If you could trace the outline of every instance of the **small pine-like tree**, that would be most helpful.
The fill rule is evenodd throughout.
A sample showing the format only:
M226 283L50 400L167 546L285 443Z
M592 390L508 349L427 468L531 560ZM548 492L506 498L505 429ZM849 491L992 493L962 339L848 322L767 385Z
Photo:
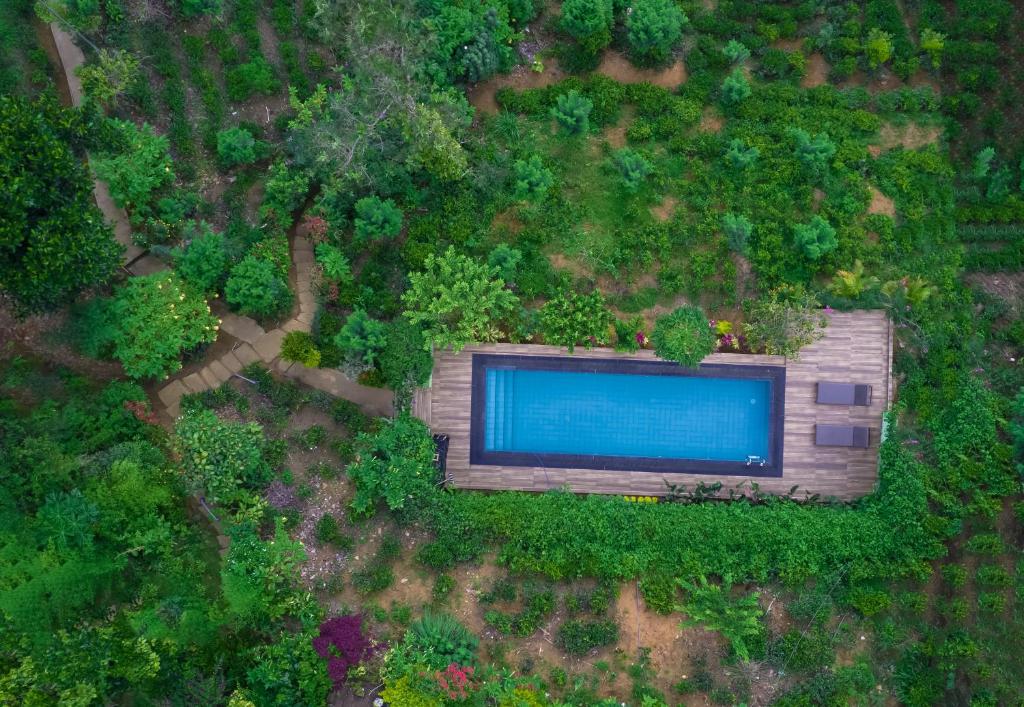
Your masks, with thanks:
M750 96L752 92L750 85L742 71L737 68L728 76L724 79L721 89L722 102L729 107L736 106Z
M810 260L817 260L826 254L834 250L838 245L835 229L824 219L815 214L807 224L798 224L793 227L794 237L794 242Z
M551 110L552 117L570 134L585 134L589 129L589 116L593 108L593 102L575 90L570 91L557 97L556 104Z
M673 0L634 0L631 11L626 18L627 39L630 51L640 62L647 63L664 62L681 37L687 18Z
M653 170L652 164L641 154L629 148L621 148L614 153L612 158L615 166L619 172L626 190L630 192L636 192Z
M400 232L403 219L403 213L391 199L382 200L376 196L367 196L357 201L355 205L355 235L357 240L362 242L394 238Z
M256 140L249 131L239 127L232 127L218 132L216 136L218 161L227 169L238 165L251 164L256 160Z
M753 228L753 224L749 219L742 215L727 212L722 215L722 227L727 239L730 249L739 254L744 255L747 253L749 239L752 234Z
M591 53L597 53L611 42L611 31L613 23L613 0L564 0L561 6L561 28L575 39L584 50Z
M197 291L207 293L216 291L222 283L227 269L229 260L224 235L212 231L208 223L200 222L190 226L186 236L188 244L184 249L178 248L172 251L176 270L181 277Z
M725 154L725 159L733 169L743 170L751 166L756 162L760 155L760 150L755 146L747 146L739 137L731 140Z
M836 147L827 134L822 133L812 136L804 130L794 127L789 131L796 144L795 153L797 157L806 168L815 175L822 175L829 168L829 162L836 152Z
M514 195L516 199L522 199L536 202L542 200L554 182L553 172L545 167L543 161L539 155L533 155L527 160L517 160L513 166L515 177Z
M736 40L730 40L723 49L723 53L730 62L734 64L738 64L743 62L750 57L750 50L743 44Z
M995 149L990 146L984 148L978 152L975 158L972 169L972 177L977 180L984 179L988 174L996 154Z

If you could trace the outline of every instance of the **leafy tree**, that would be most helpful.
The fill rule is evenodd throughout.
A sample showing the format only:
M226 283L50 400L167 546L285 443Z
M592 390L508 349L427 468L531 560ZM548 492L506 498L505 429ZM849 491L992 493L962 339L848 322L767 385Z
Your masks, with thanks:
M394 238L400 232L403 218L402 212L391 199L382 200L376 196L368 196L357 200L355 207L355 235L357 240L361 242Z
M226 301L234 308L245 315L261 317L270 316L283 312L291 305L292 296L287 284L280 276L274 263L267 259L250 254L232 268L224 289Z
M760 150L755 146L747 146L739 137L731 140L725 154L726 161L735 169L744 170L751 166L756 162L760 155Z
M67 302L83 289L109 280L119 263L122 250L95 204L90 176L84 166L84 150L93 144L93 131L82 113L61 108L54 97L45 95L34 102L15 96L0 96L0 184L4 185L4 197L0 202L0 288L9 293L22 310L41 310L53 308Z
M988 174L991 168L992 163L996 155L994 147L988 146L979 151L975 157L972 170L972 177L977 180L984 179Z
M222 420L210 410L203 409L187 413L176 422L174 442L186 483L191 490L200 492L213 504L227 504L238 500L241 489L256 489L269 482L274 474L263 457L264 441L263 429L256 423L241 423Z
M597 53L611 42L611 31L613 23L613 0L564 0L561 9L561 28L578 41L586 52Z
M150 275L132 278L116 292L108 314L115 327L113 347L115 357L121 361L127 374L134 378L167 376L181 368L180 353L216 339L220 321L210 313L210 309L202 295L189 290L177 275L169 272L161 272Z
M724 79L721 89L722 100L726 106L734 106L739 104L751 95L752 91L748 81L743 73L740 69L736 69Z
M172 250L175 269L184 280L198 292L209 293L218 290L224 279L229 263L226 241L223 235L213 231L207 222L199 222L191 225L186 235L187 247Z
M817 215L813 215L809 223L794 225L793 230L795 243L810 260L817 260L838 247L835 229L824 219Z
M676 606L675 610L684 614L689 618L681 623L682 628L700 627L720 633L728 640L735 654L743 661L749 661L751 656L749 642L765 634L765 628L761 621L763 613L758 602L758 593L753 592L735 599L731 597L732 582L727 578L719 585L709 583L704 575L698 575L698 583L677 578L676 584L687 592L687 597L682 604Z
M468 159L464 149L437 108L423 105L417 104L407 121L404 131L405 136L411 149L407 162L411 167L423 169L440 182L453 182L463 178L468 173Z
M539 311L539 324L545 342L551 345L564 346L572 353L576 344L582 343L588 349L595 345L606 345L609 341L609 328L615 318L607 307L603 295L596 290L588 294L584 294L562 289L556 296L545 303Z
M497 273L500 278L507 283L515 283L518 268L522 260L523 256L521 251L512 247L505 243L499 243L491 252L488 256L488 265L497 269Z
M431 376L433 365L433 359L429 351L425 350L425 340L420 329L401 317L388 324L385 348L379 355L378 364L386 386L402 395L396 395L396 399L402 398L412 387L425 385ZM396 407L401 407L398 400Z
M931 66L933 70L938 70L941 63L941 57L945 47L945 35L944 35L928 27L921 29L919 46L928 56Z
M589 129L589 116L593 108L593 102L574 89L557 97L555 106L551 108L551 115L563 128L568 134L585 134Z
M641 61L656 63L667 59L671 51L681 38L683 28L688 21L685 15L673 0L635 0L625 22L627 33L627 39L630 50Z
M384 422L380 429L372 433L361 433L356 440L357 460L347 467L347 473L355 484L356 490L351 505L358 514L370 513L378 501L383 501L391 511L413 510L434 492L436 471L433 462L435 445L424 422L403 411L398 417Z
M96 56L96 62L80 66L75 72L81 80L82 90L87 97L104 107L112 107L139 76L139 60L132 54L120 49L109 50L101 47Z
M428 255L423 272L410 274L410 287L401 298L407 309L405 316L413 323L423 327L426 346L451 347L458 352L466 343L496 341L499 333L496 323L513 309L517 301L515 295L506 289L495 268L456 252L452 246L442 256Z
M513 193L515 198L525 200L537 202L542 200L554 182L554 174L544 166L542 158L538 155L533 155L527 160L517 160L513 166L515 178L515 184Z
M836 146L826 133L822 133L812 136L804 130L797 128L792 128L789 133L796 143L795 154L804 166L812 173L818 175L823 174L829 168L829 162L836 152Z
M750 50L740 42L736 40L730 40L723 49L723 53L730 62L734 64L740 64L750 57Z
M364 309L356 309L348 318L346 322L335 338L335 344L345 353L347 361L365 370L374 366L380 354L386 346L387 324L370 317Z
M349 261L339 247L325 243L321 243L316 246L316 260L320 265L326 279L335 284L344 285L351 283L353 278Z
M715 351L717 340L704 311L697 306L685 305L670 313L657 318L651 339L656 354L663 359L676 362L687 367L696 367L709 355Z
M174 175L166 136L159 135L146 123L140 128L128 121L112 120L113 127L121 134L125 147L117 154L104 153L93 158L91 162L96 176L108 184L112 198L117 205L142 215L148 214L155 193L162 187L174 181Z
M726 235L730 249L737 253L742 255L747 253L749 239L752 234L753 228L753 223L744 215L727 212L722 215L722 228Z
M653 170L653 165L641 154L629 148L621 148L613 153L612 157L613 163L619 172L626 190L630 192L636 192Z
M240 165L251 164L257 160L257 142L250 132L240 127L233 127L218 131L216 138L218 159L223 166L228 168Z
M874 70L886 62L892 57L893 49L892 35L876 27L870 29L865 41L864 48L865 55L870 69Z
M767 297L762 297L751 304L744 327L744 331L752 349L763 349L766 354L783 356L794 361L798 358L800 349L822 338L828 321L815 297L801 286L784 286L772 290Z

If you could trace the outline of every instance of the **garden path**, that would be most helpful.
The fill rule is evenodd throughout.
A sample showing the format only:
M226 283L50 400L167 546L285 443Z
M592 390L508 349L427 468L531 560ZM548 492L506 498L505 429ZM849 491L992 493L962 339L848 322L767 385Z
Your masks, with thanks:
M314 260L313 245L308 239L304 227L300 226L292 242L292 262L294 267L298 306L295 315L277 328L266 330L251 318L229 313L221 319L221 330L238 340L236 346L198 371L173 380L160 388L157 395L167 415L172 419L179 417L181 396L218 387L240 372L243 367L256 362L263 362L285 376L296 379L309 386L356 403L368 413L375 415L390 415L393 411L393 394L389 390L361 385L334 369L313 368L283 360L279 356L282 342L286 333L293 331L310 331L316 309L316 302L311 285Z

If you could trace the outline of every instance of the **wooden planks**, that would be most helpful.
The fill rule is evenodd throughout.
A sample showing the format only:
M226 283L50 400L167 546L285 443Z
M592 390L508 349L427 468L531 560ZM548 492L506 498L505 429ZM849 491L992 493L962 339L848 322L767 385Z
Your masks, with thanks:
M783 477L771 479L753 479L765 492L784 493L796 484L803 491L850 500L872 491L877 477L877 455L882 415L894 396L891 383L892 329L883 311L832 312L824 338L803 350L798 361L787 361L777 356L713 354L704 363L786 365L786 393L784 433ZM468 346L458 354L443 352L436 354L431 387L417 392L412 410L436 431L451 436L446 468L456 487L482 489L510 489L539 491L566 486L576 492L651 495L665 494L667 482L692 486L719 481L727 488L742 482L745 477L634 472L471 465L469 461L472 361L473 352L531 355L570 355L560 347L518 344ZM822 379L873 385L872 406L828 406L816 404L816 383ZM814 426L819 423L867 426L872 431L869 449L818 447L814 445ZM623 354L610 349L576 350L574 357L656 359L652 351Z

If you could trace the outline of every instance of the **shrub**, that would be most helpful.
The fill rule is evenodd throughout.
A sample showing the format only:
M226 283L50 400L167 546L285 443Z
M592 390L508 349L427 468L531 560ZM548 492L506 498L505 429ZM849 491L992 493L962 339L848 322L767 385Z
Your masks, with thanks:
M390 510L412 510L435 490L434 480L436 472L433 462L435 446L427 428L421 421L404 412L397 417L385 422L376 433L361 433L355 441L359 459L348 466L347 473L355 483L356 491L351 504L356 513L367 514L377 502L383 500Z
M332 283L339 285L346 285L352 283L353 277L349 261L339 247L325 243L321 243L316 246L316 261L320 264L325 278Z
M403 391L413 387L424 385L429 380L433 367L433 358L429 351L425 350L423 335L419 328L404 319L400 318L388 324L384 348L379 355L378 363L385 385L396 391Z
M394 583L394 573L388 564L376 558L366 563L364 567L352 573L352 585L359 594L374 594L384 591Z
M734 653L743 661L750 660L750 643L763 635L765 630L761 622L763 614L758 602L758 593L750 593L733 600L731 596L731 582L727 579L720 585L710 584L704 576L700 575L696 583L678 579L677 583L686 593L686 600L675 609L690 618L681 624L684 628L698 625L720 633L728 640Z
M736 69L728 76L724 79L721 89L722 100L726 106L734 106L743 101L751 95L752 91L748 81L743 73L740 69Z
M283 228L292 224L292 213L301 206L309 191L311 181L309 175L301 170L290 168L282 162L275 162L268 170L263 203L261 207L261 216L265 218L273 216Z
M627 40L631 53L643 62L660 62L666 59L681 37L683 28L687 21L686 17L673 0L635 0L625 22L627 33Z
M586 621L573 619L563 622L556 633L556 643L562 650L571 655L578 656L585 655L595 648L616 643L619 637L619 629L616 623L610 620Z
M240 165L250 164L256 161L257 157L256 148L256 140L249 131L239 127L232 127L218 132L216 138L218 159L223 166L228 168Z
M515 282L518 267L523 258L521 251L504 243L499 243L491 252L488 256L488 265L493 268L496 268L498 276L504 281L510 284Z
M147 123L139 127L128 121L113 120L112 125L124 142L124 149L115 154L102 153L91 159L91 165L97 176L108 184L111 196L116 205L142 215L148 214L155 191L174 181L167 137L157 134Z
M864 51L869 67L873 70L877 68L889 60L892 56L893 48L892 35L876 27L872 27L869 32L865 41L864 47Z
M743 44L736 40L730 40L723 49L723 53L730 62L734 64L740 64L750 57L750 50Z
M1002 566L996 565L987 565L985 566L979 566L976 572L976 579L978 584L985 587L990 587L1000 589L1004 589L1012 585L1012 579L1010 575Z
M234 267L231 271L225 287L225 298L230 305L245 315L261 317L271 316L283 312L291 305L292 296L285 282L279 275L273 263L266 259L249 255Z
M818 300L803 288L795 286L784 286L771 291L767 297L763 297L754 302L749 309L744 331L753 350L762 349L769 355L781 355L790 359L797 359L800 349L820 339L828 320L820 310Z
M187 245L184 249L178 248L172 251L175 269L184 280L198 292L210 293L219 289L227 270L229 260L224 236L212 230L207 222L199 222L190 226L186 234Z
M564 31L577 40L587 53L596 53L610 43L613 20L613 0L564 0L561 7L561 26Z
M567 347L571 354L576 345L582 342L587 350L595 345L606 345L609 340L609 326L615 318L607 308L603 295L598 291L583 295L570 291L563 290L555 297L544 304L540 311L539 318L540 329L547 344Z
M347 319L344 325L335 338L335 343L343 352L347 361L352 367L365 369L372 368L375 364L380 354L386 346L387 324L370 317L365 310L356 309Z
M345 537L341 532L337 519L332 514L325 514L320 517L315 526L314 534L318 543L322 545L333 545L338 546L343 544Z
M730 249L739 254L744 255L747 253L749 239L752 234L753 226L752 222L743 215L727 212L722 215L722 227L727 239Z
M686 305L658 318L651 337L655 352L660 357L688 367L695 367L716 349L717 341L706 315L699 307Z
M589 131L589 119L594 103L574 89L557 97L555 106L551 110L551 115L563 128L568 134L582 134Z
M1006 547L1000 537L997 533L980 533L969 539L965 545L965 549L969 552L976 554L989 555L998 555L1006 552Z
M363 632L363 618L359 615L343 615L328 619L321 624L317 635L312 641L313 648L320 657L327 661L327 673L336 687L344 683L348 678L350 669L355 667L372 656L376 649L376 644Z
M747 146L742 140L737 138L730 141L729 145L725 154L725 158L729 165L735 169L742 170L746 169L754 164L760 155L760 150L754 146Z
M817 215L813 215L809 224L798 224L793 227L794 242L810 260L817 260L838 247L835 229L824 219Z
M554 181L553 173L545 167L543 161L539 155L533 155L527 160L517 160L513 165L515 180L513 195L517 199L526 200L535 202L543 200Z
M981 612L994 615L1003 613L1006 605L1006 598L1003 593L989 592L979 592L977 600L979 609Z
M447 614L427 612L422 618L411 625L402 647L410 656L415 658L415 663L424 665L435 670L440 670L454 663L461 666L473 665L476 660L476 651L479 643L477 638L455 618Z
M110 310L110 319L116 327L113 344L114 356L123 363L126 374L133 378L164 377L181 368L180 356L182 352L216 339L219 322L211 313L206 301L201 295L190 292L175 274L161 271L152 275L132 278L116 292Z
M944 580L949 587L955 589L963 588L967 582L967 571L963 566L949 564L942 567L941 572Z
M297 362L309 368L314 368L319 366L322 357L310 333L299 331L287 332L282 342L280 356L286 361Z
M233 101L242 101L256 94L269 95L276 93L280 88L280 83L276 77L273 68L262 55L257 54L247 62L239 65L228 70L225 75L225 82L229 98Z
M641 154L629 148L621 148L613 153L612 160L622 179L623 184L627 191L636 192L653 170L653 165Z
M88 98L108 107L116 104L118 98L126 92L133 83L139 79L139 61L132 53L119 49L110 50L100 49L97 54L95 64L82 65L75 71L81 81L82 90Z
M497 277L497 269L455 251L452 246L442 256L428 255L423 272L409 274L410 286L401 299L408 309L404 315L413 324L422 326L425 339L429 343L442 348L451 347L458 351L467 343L496 341L499 336L497 321L512 311L518 301L515 295L506 289L502 280Z
M235 501L241 488L257 488L269 482L273 475L263 456L264 439L262 429L257 423L239 423L223 421L210 410L199 410L185 414L175 425L175 448L181 459L181 467L186 484L193 490L201 491L210 502L220 504Z
M221 11L221 0L178 0L179 7L183 15L189 18L204 15L218 15Z
M437 576L432 592L432 597L435 602L444 602L456 587L456 581L450 574L442 573Z
M394 238L401 230L403 215L401 211L391 199L382 200L375 196L369 196L358 200L355 205L355 234L357 241L362 242Z

